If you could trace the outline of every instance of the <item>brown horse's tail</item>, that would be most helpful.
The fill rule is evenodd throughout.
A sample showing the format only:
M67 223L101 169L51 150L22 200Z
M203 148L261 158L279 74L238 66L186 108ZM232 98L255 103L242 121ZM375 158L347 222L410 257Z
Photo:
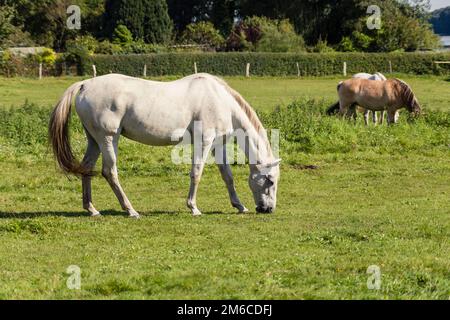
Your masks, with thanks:
M338 114L338 113L340 109L340 103L338 100L338 102L329 107L326 112L327 115L330 116Z
M83 82L77 82L67 89L56 106L52 113L49 124L49 139L52 146L54 155L60 167L64 173L79 176L90 174L90 170L83 167L75 158L70 144L69 127L71 108L73 98L76 96L82 87Z
M334 104L327 109L326 114L329 116L335 115L339 112L340 108L340 103L338 100L338 102ZM338 94L344 82L342 81L338 84L337 88Z

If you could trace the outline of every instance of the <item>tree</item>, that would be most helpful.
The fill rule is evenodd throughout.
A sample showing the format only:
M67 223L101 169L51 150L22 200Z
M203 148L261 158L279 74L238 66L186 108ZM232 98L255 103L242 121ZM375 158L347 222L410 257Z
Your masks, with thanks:
M148 43L166 43L171 39L172 29L172 22L168 14L168 9L165 0L135 0L131 1L123 0L107 0L105 4L105 14L104 18L105 24L105 33L110 39L114 31L118 25L122 25L126 26L133 36L134 40L143 40Z
M212 2L211 10L209 14L211 18L211 20L214 25L220 32L224 36L228 36L232 29L235 20L235 16L237 12L237 0L217 0Z
M145 11L144 20L144 41L148 43L161 44L167 43L172 39L173 23L169 17L168 10L166 0L144 0Z
M12 21L14 13L14 9L12 7L6 6L0 6L0 46L6 42L6 41L13 32L14 28Z
M450 35L450 6L448 7L436 10L433 12L430 21L433 26L434 30L437 34L448 35Z
M240 0L167 0L170 16L173 20L176 31L178 35L182 34L188 24L204 21L209 21L214 24L215 28L219 30L223 36L228 36L232 28L238 9L238 4Z
M169 14L174 24L176 30L178 34L181 34L185 29L187 25L194 22L204 20L200 18L203 14L203 12L201 3L205 1L199 0L167 0L169 10Z
M289 19L294 26L297 33L303 36L307 44L312 45L316 44L319 38L326 40L331 44L337 44L343 36L348 35L353 31L354 23L364 14L366 8L362 8L358 5L362 0L343 0L339 1L331 0L242 0L239 9L239 15L242 17L255 15L268 17L272 19Z
M434 34L428 21L428 15L426 10L428 1L417 0L412 2L399 2L396 0L366 0L363 4L374 4L379 6L382 11L382 21L380 29L369 30L366 26L366 18L361 18L355 26L356 31L360 34L365 35L372 39L370 44L367 49L363 48L356 48L365 51L380 51L384 52L401 51L411 51L433 49L439 46L439 38Z

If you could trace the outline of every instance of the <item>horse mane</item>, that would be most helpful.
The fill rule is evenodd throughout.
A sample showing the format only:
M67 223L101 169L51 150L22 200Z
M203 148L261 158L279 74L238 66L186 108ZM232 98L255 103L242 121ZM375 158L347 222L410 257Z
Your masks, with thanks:
M258 133L265 132L265 130L259 118L254 110L246 100L235 90L229 86L227 82L226 82L222 79L218 77L214 77L233 97L244 112L252 125Z
M402 80L396 78L392 80L399 85L400 90L400 94L403 99L404 103L408 106L408 111L413 112L414 103L418 101L417 100L411 88L407 83Z

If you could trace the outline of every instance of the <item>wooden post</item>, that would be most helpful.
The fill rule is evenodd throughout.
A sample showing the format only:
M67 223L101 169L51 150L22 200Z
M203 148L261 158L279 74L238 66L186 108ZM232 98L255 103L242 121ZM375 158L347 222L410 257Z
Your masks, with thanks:
M145 63L143 71L143 76L144 78L147 77L147 66Z
M298 62L296 63L297 69L297 76L300 77L301 75L299 63Z
M250 77L250 63L247 63L246 68L246 77Z
M97 75L96 66L94 65L92 65L93 72L93 76L96 77Z
M41 81L42 77L43 69L42 68L43 66L41 62L39 65L39 78Z
M389 61L389 72L392 73L393 72L392 65L392 61Z
M197 74L198 72L197 64L198 63L194 62L194 73Z
M343 75L346 76L347 76L347 64L348 63L344 62L343 67Z

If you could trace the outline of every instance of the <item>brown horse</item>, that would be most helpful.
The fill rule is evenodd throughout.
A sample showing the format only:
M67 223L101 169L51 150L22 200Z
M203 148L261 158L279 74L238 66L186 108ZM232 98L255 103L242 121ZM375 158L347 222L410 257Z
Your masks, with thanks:
M388 124L396 123L398 119L396 116L398 110L404 107L411 113L417 114L421 114L421 108L418 101L409 85L398 79L390 79L386 81L374 81L354 78L345 81L339 84L338 88L340 112L341 115L349 114L349 109L356 105L372 111L387 111L388 115Z

